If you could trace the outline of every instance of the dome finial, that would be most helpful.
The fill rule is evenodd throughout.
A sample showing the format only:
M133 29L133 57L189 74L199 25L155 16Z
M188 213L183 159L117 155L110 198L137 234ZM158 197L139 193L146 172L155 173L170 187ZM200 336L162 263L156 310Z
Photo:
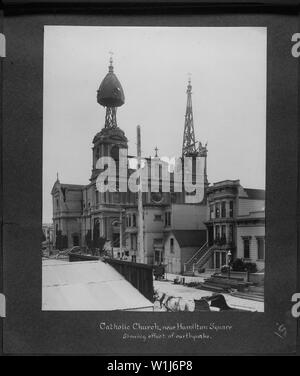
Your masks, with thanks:
M113 52L111 51L109 52L110 56L109 63L110 63L109 68L109 72L112 73L113 73Z
M109 71L103 79L97 92L97 102L102 106L106 107L105 128L117 128L116 113L116 108L122 106L125 101L124 93L121 85L113 70L112 52L108 52L111 54L110 60Z

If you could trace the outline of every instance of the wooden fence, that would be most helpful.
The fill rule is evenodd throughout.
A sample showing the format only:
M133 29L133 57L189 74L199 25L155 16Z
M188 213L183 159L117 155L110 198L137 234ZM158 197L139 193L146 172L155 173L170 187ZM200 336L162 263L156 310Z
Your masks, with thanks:
M151 265L136 263L114 259L107 259L106 262L116 269L118 272L138 290L139 290L142 295L152 302L154 301L153 273L153 268Z

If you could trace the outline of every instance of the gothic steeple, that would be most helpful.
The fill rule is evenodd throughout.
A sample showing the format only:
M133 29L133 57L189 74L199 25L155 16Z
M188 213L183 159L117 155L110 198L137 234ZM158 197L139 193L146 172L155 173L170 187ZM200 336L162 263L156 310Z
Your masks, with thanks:
M188 81L187 92L187 101L185 118L184 133L183 137L182 156L192 156L196 154L197 153L196 146L194 127L193 119L192 100L192 89L191 80L190 77Z
M207 142L204 146L200 141L196 141L195 135L193 118L192 99L192 91L191 78L189 77L187 88L187 102L185 118L184 130L182 152L182 157L193 157L193 161L197 157L204 157L204 176L205 196L204 200L206 200L206 189L209 185L207 177Z

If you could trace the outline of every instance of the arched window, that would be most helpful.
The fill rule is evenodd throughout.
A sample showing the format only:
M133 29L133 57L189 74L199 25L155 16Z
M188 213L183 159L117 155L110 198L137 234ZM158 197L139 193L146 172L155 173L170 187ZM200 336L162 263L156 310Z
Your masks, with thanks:
M174 239L172 238L170 238L170 252L173 253L174 253Z

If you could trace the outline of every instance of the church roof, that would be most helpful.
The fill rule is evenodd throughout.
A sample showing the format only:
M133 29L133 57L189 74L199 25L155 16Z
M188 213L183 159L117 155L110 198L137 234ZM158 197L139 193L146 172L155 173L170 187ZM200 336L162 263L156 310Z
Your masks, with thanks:
M51 191L51 194L53 194L56 188L59 189L65 189L82 190L85 186L86 185L70 184L63 184L58 180L56 180Z
M86 185L70 184L60 184L61 187L64 188L78 189L79 190L84 188L85 186Z

